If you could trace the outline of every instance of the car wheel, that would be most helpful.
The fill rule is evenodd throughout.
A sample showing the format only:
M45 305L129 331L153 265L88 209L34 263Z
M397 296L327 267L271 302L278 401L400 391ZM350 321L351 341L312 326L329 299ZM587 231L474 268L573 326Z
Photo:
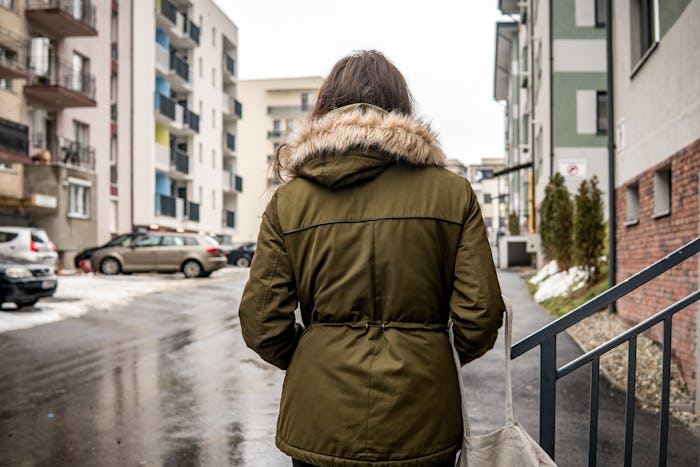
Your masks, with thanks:
M38 301L38 299L32 299L34 300L20 301L16 301L15 304L16 304L18 308L27 307L31 307L37 303Z
M203 269L199 262L195 260L189 260L184 263L182 267L182 271L186 278L194 278L198 277L203 273Z
M107 275L118 275L121 271L121 265L117 259L110 257L106 257L108 258L103 259L100 265L100 273Z
M246 256L241 256L235 261L236 266L241 267L249 267L251 263L250 258Z

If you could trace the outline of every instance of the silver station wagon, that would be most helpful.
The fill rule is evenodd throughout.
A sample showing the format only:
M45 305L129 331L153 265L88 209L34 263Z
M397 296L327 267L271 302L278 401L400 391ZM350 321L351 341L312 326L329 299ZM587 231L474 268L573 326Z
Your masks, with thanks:
M93 269L107 275L115 275L121 273L144 272L182 272L187 278L208 277L212 272L225 266L227 262L225 254L216 240L207 235L183 233L157 232L144 232L142 236L137 236L130 241L117 246L102 248L96 251L90 259Z

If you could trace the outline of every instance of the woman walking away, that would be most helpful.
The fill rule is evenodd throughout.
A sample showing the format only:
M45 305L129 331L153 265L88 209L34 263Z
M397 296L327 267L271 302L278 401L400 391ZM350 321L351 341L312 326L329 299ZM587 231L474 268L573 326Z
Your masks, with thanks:
M402 74L378 51L360 51L338 61L321 87L310 119L295 130L278 152L277 169L290 181L275 192L263 216L257 248L239 310L244 339L264 360L286 371L275 444L298 465L353 467L412 467L452 465L463 440L458 381L447 331L448 319L454 323L456 345L462 364L479 357L492 347L502 322L504 306L478 202L467 180L445 169L445 157L430 126L412 117L412 100ZM294 320L298 305L304 326Z

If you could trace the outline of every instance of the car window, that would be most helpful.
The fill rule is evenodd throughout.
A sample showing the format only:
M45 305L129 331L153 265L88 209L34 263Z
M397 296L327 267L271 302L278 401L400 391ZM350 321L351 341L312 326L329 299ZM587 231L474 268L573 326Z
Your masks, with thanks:
M206 235L201 237L204 241L204 243L215 247L219 247L220 245L218 241L211 237Z
M111 247L119 247L117 246L125 247L130 245L134 240L142 238L143 237L134 237L133 235L125 234L114 238L105 245Z
M169 236L164 236L161 245L164 246L183 246L185 242L184 241L183 237L179 236L173 236L167 235Z
M197 240L193 237L183 237L184 243L187 246L198 246L198 244Z
M19 235L16 233L12 232L0 231L0 243L8 242L13 240Z
M139 238L132 244L136 247L147 247L158 246L160 242L161 238L160 236L147 236Z
M44 243L48 243L48 238L46 234L40 231L32 231L31 234L31 240L35 242Z

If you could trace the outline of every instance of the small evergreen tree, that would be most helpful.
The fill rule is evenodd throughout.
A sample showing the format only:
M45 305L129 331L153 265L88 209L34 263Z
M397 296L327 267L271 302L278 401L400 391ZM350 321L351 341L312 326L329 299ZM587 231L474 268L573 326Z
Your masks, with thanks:
M520 234L520 229L519 220L518 216L515 211L511 211L508 218L508 226L509 234L514 236Z
M588 283L596 282L600 274L600 258L603 252L605 244L605 226L603 216L603 209L602 193L598 186L598 180L595 175L590 181L584 180L580 185L575 200L574 243L574 258L577 264L581 265L586 270Z
M545 257L551 260L556 260L560 268L567 269L571 266L572 262L573 239L572 235L573 227L573 204L563 177L560 173L554 173L545 191L545 196L542 203L541 210L540 235Z

